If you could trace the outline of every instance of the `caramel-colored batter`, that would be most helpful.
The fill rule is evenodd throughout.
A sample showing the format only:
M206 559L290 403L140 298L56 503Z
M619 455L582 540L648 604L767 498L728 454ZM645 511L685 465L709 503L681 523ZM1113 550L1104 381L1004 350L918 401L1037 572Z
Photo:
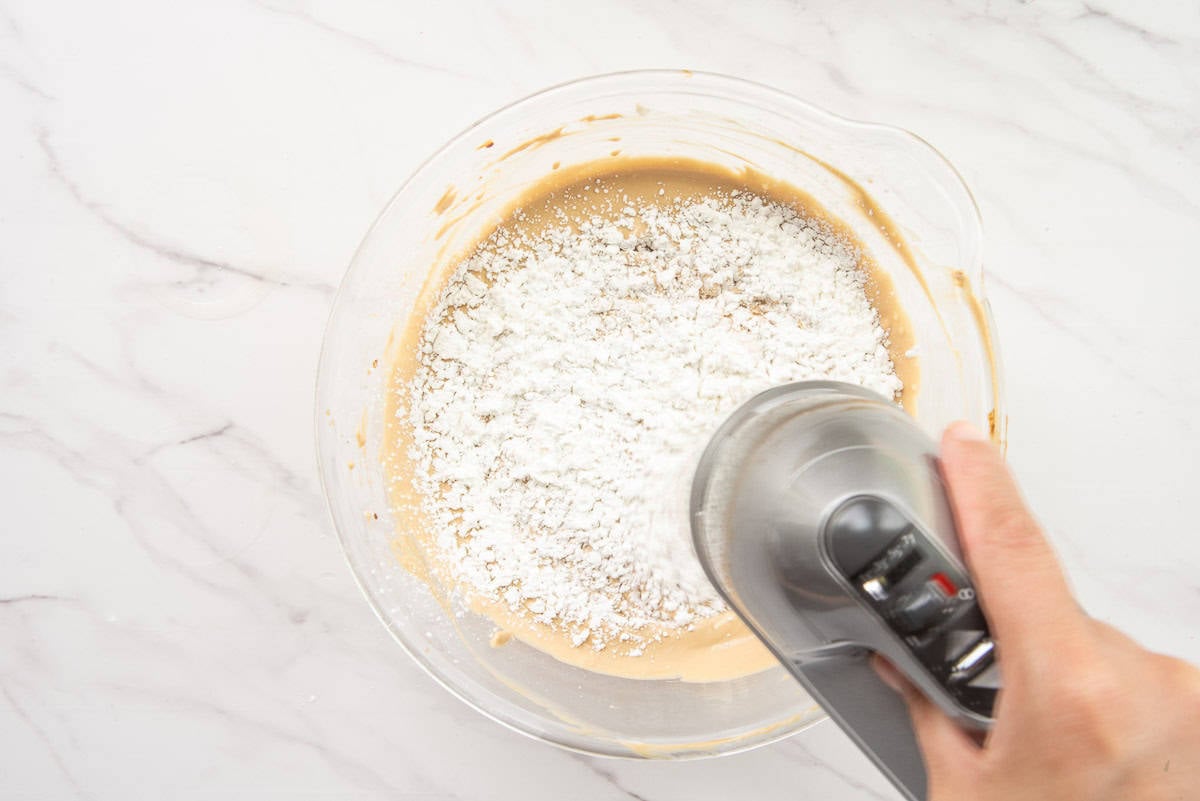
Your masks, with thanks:
M858 244L849 228L833 218L807 193L750 169L735 171L692 159L613 158L558 170L515 201L498 225L531 233L590 217L618 217L623 206L665 205L736 191L749 192L792 207L805 216L821 219L854 246ZM702 682L732 679L774 666L778 662L731 611L705 619L687 628L638 633L662 636L646 645L643 653L633 656L614 643L600 652L588 646L574 647L565 633L512 611L506 604L474 598L470 609L491 619L497 626L492 645L505 648L513 638L571 665L598 672L632 678L677 678ZM408 454L411 438L405 410L409 382L416 367L416 344L428 313L462 259L455 257L433 267L410 318L394 333L389 346L391 373L384 419L383 461L393 512L405 528L397 533L395 552L406 569L427 581L441 599L452 586L451 573L440 560L413 483L413 465ZM909 355L913 340L910 324L897 302L890 278L877 268L859 245L860 264L868 276L868 294L890 336L889 350L897 375L904 385L901 401L909 409L915 401L918 373L917 359ZM440 214L450 206L455 193L451 188L435 210ZM481 243L492 233L489 229L479 238Z

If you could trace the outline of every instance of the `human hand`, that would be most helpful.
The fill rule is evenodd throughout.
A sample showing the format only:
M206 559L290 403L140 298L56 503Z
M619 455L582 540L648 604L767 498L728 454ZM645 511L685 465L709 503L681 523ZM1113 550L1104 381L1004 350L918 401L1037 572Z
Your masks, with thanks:
M981 746L888 664L879 659L876 666L885 680L904 695L927 767L930 801L1187 801L1200 799L1200 671L1183 661L1147 651L1114 628L1088 617L1076 603L1055 555L1023 501L996 448L969 425L959 422L948 429L942 441L942 469L958 521L960 543L996 643L1004 684L995 707L995 724Z

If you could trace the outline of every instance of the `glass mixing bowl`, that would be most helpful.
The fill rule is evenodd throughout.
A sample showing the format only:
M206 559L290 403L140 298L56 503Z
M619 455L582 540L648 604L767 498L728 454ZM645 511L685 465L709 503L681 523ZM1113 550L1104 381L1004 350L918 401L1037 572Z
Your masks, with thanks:
M889 274L912 326L922 376L914 416L933 435L954 419L971 419L1002 442L1004 422L991 319L982 295L981 228L977 208L959 175L934 148L904 130L840 118L776 90L728 77L682 71L639 71L590 78L552 88L504 108L470 127L425 162L392 199L363 241L338 291L321 354L316 399L317 447L324 489L342 545L360 585L384 624L406 651L446 688L482 712L520 732L569 748L596 754L672 758L728 753L780 739L824 718L824 714L781 667L725 682L620 679L569 666L515 640L501 648L492 647L493 623L436 596L429 584L404 569L391 548L407 524L389 511L379 459L389 336L408 317L432 267L472 245L514 197L555 168L609 157L615 148L625 156L687 156L735 168L748 165L807 191L855 232L881 270Z

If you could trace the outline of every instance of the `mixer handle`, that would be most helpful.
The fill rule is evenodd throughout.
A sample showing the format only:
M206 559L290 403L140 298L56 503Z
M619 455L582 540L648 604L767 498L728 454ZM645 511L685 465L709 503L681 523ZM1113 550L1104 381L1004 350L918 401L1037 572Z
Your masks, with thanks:
M870 650L854 648L800 663L786 663L793 674L830 716L910 801L925 801L927 788L927 778L922 756L902 696L882 682L870 663Z

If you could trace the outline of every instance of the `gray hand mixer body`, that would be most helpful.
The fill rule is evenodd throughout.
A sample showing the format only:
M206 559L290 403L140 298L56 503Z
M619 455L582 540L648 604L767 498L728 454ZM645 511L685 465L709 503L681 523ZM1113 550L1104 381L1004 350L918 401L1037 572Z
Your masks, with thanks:
M868 390L833 382L805 382L778 387L757 396L736 411L714 435L700 461L693 481L690 512L694 545L710 579L730 605L826 711L909 799L924 799L927 776L903 700L880 680L868 661L873 652L882 654L942 709L969 730L987 730L1000 680L995 648L958 549L954 520L938 470L936 444L900 409Z

